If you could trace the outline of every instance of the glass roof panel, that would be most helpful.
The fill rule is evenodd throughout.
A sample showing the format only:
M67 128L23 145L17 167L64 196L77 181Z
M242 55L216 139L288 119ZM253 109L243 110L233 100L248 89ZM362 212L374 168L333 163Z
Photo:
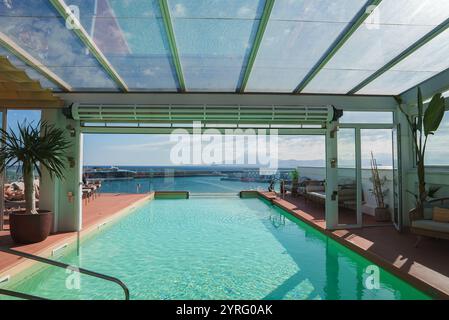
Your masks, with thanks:
M433 39L425 45L403 60L369 84L356 93L361 94L377 94L398 95L411 88L419 84L425 80L449 68L449 29Z
M93 56L88 52L86 48L72 31L67 28L65 20L60 17L48 0L34 0L32 1L0 1L0 29L18 45L72 86L76 90L118 90L115 84L108 76Z
M265 2L261 0L232 0L228 1L218 0L198 0L194 1L186 0L169 0L168 2L178 49L182 66L187 89L191 91L235 91L242 75L255 37Z
M445 0L383 0L366 21L351 37L345 44L302 92L307 93L340 93L344 94L348 92L376 71L382 67L406 49L449 17L449 1Z
M347 0L330 2L326 0L293 0L289 1L276 1L274 6L248 83L246 91L261 91L292 92L318 62L361 8L366 4L366 0Z
M75 5L79 8L81 25L90 33L93 40L131 90L170 91L176 91L178 86L171 55L158 1L154 0L69 0L67 4Z
M50 89L54 91L61 91L61 88L57 85L38 72L33 68L27 65L14 55L2 47L0 47L0 56L7 57L10 62L19 69L23 69L31 79L39 81L42 87L45 88Z

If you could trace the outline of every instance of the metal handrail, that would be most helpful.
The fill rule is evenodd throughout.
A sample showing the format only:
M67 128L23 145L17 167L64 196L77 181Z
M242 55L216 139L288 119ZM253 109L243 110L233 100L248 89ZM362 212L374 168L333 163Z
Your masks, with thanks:
M0 289L0 295L5 295L23 299L32 300L48 300L48 299L36 296L18 292L8 290L4 289Z
M123 290L125 295L125 300L129 300L130 296L129 294L129 290L123 282L117 278L99 273L82 268L81 268L64 263L57 261L48 259L38 256L10 249L0 249L0 251L32 260L34 260L42 263L47 264L61 268L67 269L94 277L98 278L118 284Z

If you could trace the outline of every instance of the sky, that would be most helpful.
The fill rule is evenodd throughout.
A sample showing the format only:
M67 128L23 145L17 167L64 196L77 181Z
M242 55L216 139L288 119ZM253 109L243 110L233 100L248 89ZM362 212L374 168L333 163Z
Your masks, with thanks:
M170 141L170 135L97 135L89 135L84 136L84 151L85 165L172 165L173 163L170 159L170 153L176 142ZM279 137L278 146L278 154L273 156L279 160L296 160L319 161L324 159L324 137L320 136L303 136L299 137L289 136ZM225 148L225 144L219 142L219 136L214 137L209 136L205 138L216 139L212 141L203 142L201 146L205 149L206 145L219 148L223 145L223 153L227 153L232 152L229 148Z
M176 142L170 141L170 135L147 135L137 134L133 135L101 134L85 134L84 139L84 165L135 165L139 166L148 165L172 165L173 163L170 158L170 153ZM293 160L298 160L307 163L322 162L325 156L324 136L279 136L278 145L278 151L274 156L279 162ZM373 152L380 166L391 166L391 130L362 130L361 142L362 150L362 163L363 167L369 167L370 152ZM441 125L436 134L429 138L426 157L426 164L431 165L448 165L449 153L447 146L449 142L449 112L446 112ZM339 165L344 166L351 166L354 162L354 131L339 129ZM15 130L17 123L30 122L38 123L40 116L40 111L8 110L8 127ZM202 147L208 145L217 147L218 141L203 142ZM231 152L224 148L223 153Z

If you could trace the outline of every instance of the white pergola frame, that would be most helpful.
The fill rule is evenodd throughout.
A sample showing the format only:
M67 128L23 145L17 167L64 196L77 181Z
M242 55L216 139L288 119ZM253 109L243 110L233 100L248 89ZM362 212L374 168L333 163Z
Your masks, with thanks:
M326 104L332 104L337 108L346 111L389 111L395 113L397 109L397 102L393 97L373 96L318 95L249 94L205 93L124 93L59 93L59 97L65 100L67 105L74 103L97 104L128 104L133 105L150 103L160 105L166 104L199 105L209 104L216 105L247 105L252 106L283 105L298 106L302 105L315 106L322 106ZM340 124L336 123L330 123L324 128L306 128L280 129L280 134L303 135L324 135L326 139L326 199L332 199L332 193L338 189L338 168L332 168L330 162L338 158L337 141L338 134L332 134L333 129L340 127L362 128L384 129L394 127L394 125L348 124ZM78 197L75 204L77 219L76 227L79 231L82 224L81 203L78 199L81 194L80 187L77 181L81 181L82 163L82 142L84 134L169 134L174 128L118 127L100 127L82 126L81 121L70 120L76 132L76 166L75 170L78 177L74 180L75 196ZM361 225L338 225L338 199L326 201L326 224L328 229L353 228ZM360 185L357 192L361 193ZM221 131L226 128L216 128Z
M57 95L65 101L67 108L71 103L102 104L144 104L150 102L154 104L169 104L198 105L209 104L226 106L234 104L254 106L275 105L286 105L295 106L299 105L320 106L331 104L337 108L346 111L388 111L394 114L395 124L363 124L331 123L325 128L288 128L278 129L280 135L326 135L326 162L327 198L331 199L333 191L337 190L338 169L330 166L331 160L336 159L338 155L336 135L331 134L333 126L344 128L353 128L357 131L358 143L360 139L360 129L391 129L395 127L398 121L397 111L398 107L397 102L393 97L381 96L314 95L270 94L184 93L58 93ZM73 209L76 216L73 227L74 230L81 230L82 222L81 190L80 185L82 173L83 134L169 134L174 128L134 127L96 127L82 126L81 121L69 120L59 110L45 110L42 118L74 132L74 148L72 152L76 163L75 167L71 169L72 175L69 180L74 184L66 188L73 191L73 195L75 200ZM326 205L326 220L328 229L352 228L361 226L361 216L358 217L357 225L338 225L338 197L337 202L328 201ZM55 199L42 199L43 203L49 204L55 209L63 210L63 206L60 202L65 200L66 195L62 191L63 182L59 181L51 188L55 193ZM357 193L360 199L361 194L360 177L357 177L358 186ZM65 219L55 215L56 225L59 219ZM361 156L358 150L357 159ZM359 207L357 211L359 215L361 211ZM222 131L227 128L217 128ZM405 173L400 175L405 178ZM48 177L44 177L48 183ZM59 229L55 226L55 231Z

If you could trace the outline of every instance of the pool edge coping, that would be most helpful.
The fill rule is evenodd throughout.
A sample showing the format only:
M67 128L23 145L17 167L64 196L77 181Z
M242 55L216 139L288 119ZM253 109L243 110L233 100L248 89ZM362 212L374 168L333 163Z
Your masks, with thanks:
M401 279L409 283L413 286L427 294L432 298L449 300L449 293L447 293L427 282L407 272L403 271L386 260L382 257L372 252L368 251L349 241L344 238L340 237L334 233L337 230L328 230L321 227L321 226L286 207L281 203L277 202L277 197L271 197L260 191L257 191L257 197L267 200L274 205L280 208L325 235L331 238L347 248L353 251L372 262L380 266ZM345 231L351 232L349 229Z

